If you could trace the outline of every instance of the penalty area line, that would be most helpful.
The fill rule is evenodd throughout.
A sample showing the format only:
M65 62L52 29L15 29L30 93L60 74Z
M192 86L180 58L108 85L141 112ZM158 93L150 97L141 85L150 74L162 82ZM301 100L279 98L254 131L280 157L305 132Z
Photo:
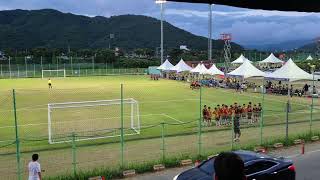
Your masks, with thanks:
M176 121L180 123L184 123L184 122L177 119L168 115L164 113L162 113L162 115Z

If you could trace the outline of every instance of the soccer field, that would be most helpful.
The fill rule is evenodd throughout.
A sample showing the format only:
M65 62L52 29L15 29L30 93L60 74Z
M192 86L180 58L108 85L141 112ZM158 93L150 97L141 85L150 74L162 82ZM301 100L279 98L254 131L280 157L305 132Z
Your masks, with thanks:
M46 79L22 79L0 80L0 148L0 153L4 155L15 152L15 146L5 146L15 140L15 132L12 93L13 87L16 92L17 118L19 134L22 142L21 152L36 152L41 150L50 154L48 150L57 148L64 153L68 152L67 159L71 159L70 149L64 150L62 148L70 148L70 143L48 144L48 104L56 103L93 101L121 99L121 84L123 84L123 99L131 98L137 101L139 105L139 117L141 128L140 133L125 137L126 141L136 139L147 139L144 141L138 141L133 144L127 143L126 159L137 157L139 153L144 153L160 149L158 139L161 135L161 123L165 123L165 135L173 137L166 142L168 147L167 152L172 155L183 152L194 153L196 149L196 135L201 109L200 104L214 107L218 104L225 104L230 105L236 102L240 104L251 102L255 105L263 101L264 109L265 140L272 138L283 137L285 133L285 124L286 116L285 109L287 97L283 96L265 95L264 102L262 98L262 94L250 92L240 94L230 90L211 88L203 88L201 95L199 90L191 90L188 83L169 80L152 81L146 76L109 76L105 77L88 77L52 79L53 89L48 89ZM52 126L55 134L61 138L69 139L72 131L82 139L98 137L115 136L119 135L121 119L120 105L76 108L55 110L52 120ZM291 134L309 131L310 99L293 97L291 100L292 110L289 116L289 122L293 124L290 130ZM203 127L204 134L203 139L203 150L209 153L211 148L229 147L231 136L230 131L214 127ZM259 143L259 124L250 125L244 124L242 143ZM80 146L106 144L119 141L119 137L78 142ZM315 100L315 107L313 111L313 129L320 127L316 120L320 120L319 100ZM124 105L124 125L126 133L130 134L129 130L131 113L130 108ZM112 144L103 147L108 149L108 156L113 157L119 157L118 145ZM100 146L88 146L85 152L99 155ZM140 157L147 160L153 156L160 157L151 153ZM84 166L84 168L95 167L94 165ZM104 163L96 165L109 165ZM118 161L116 158L110 161ZM0 166L0 172L4 170Z

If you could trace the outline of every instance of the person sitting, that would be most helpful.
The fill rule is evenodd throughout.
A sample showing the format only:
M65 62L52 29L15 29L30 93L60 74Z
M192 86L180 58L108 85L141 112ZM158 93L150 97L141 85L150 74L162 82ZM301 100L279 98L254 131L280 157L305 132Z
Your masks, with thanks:
M236 154L232 152L225 152L221 153L215 158L214 163L214 167L215 175L214 179L217 180L246 180L245 169L244 163L242 159Z

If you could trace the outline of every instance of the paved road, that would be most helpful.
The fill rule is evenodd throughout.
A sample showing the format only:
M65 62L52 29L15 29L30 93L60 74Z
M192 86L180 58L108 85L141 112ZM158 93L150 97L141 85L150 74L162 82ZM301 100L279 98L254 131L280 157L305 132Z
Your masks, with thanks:
M301 146L296 146L271 152L269 153L278 156L282 156L291 158L293 160L296 167L297 177L296 175L296 180L320 180L320 143L313 143L305 145L305 154L301 156ZM191 167L181 167L179 168L168 169L164 171L155 173L148 173L144 174L131 178L126 179L133 180L172 180L175 175Z

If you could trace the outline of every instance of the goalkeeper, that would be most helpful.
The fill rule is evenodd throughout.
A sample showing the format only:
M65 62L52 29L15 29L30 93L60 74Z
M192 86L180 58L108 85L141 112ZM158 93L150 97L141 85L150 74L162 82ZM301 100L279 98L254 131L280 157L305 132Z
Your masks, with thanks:
M49 77L48 82L49 89L52 89L52 82L50 78Z

